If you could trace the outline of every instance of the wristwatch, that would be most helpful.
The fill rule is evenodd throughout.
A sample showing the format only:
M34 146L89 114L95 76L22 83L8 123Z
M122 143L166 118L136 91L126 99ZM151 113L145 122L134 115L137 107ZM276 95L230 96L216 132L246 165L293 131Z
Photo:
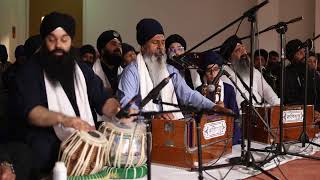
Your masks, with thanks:
M4 161L0 163L0 166L5 166L10 168L13 174L15 174L15 170L14 169L13 164L10 163L6 161Z

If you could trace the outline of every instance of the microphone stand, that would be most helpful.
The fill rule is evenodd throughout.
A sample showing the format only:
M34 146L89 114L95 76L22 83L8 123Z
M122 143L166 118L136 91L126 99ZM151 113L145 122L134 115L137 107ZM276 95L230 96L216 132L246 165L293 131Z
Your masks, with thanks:
M297 17L290 20L286 22L281 22L279 23L268 27L263 30L262 30L257 33L255 33L255 37L256 36L260 35L268 31L277 29L282 23L287 24L287 25L293 23L297 22L304 19L303 18L302 16L299 17ZM205 52L209 51L213 51L221 48L221 44L220 46L215 47L205 51ZM251 37L251 35L249 35L245 36L238 39L243 40Z
M297 156L316 160L320 160L320 157L310 156L298 153L289 152L285 149L283 141L283 121L284 99L284 82L285 78L284 74L285 68L284 70L285 64L285 34L288 28L286 23L281 22L276 25L277 32L280 34L280 42L281 72L281 77L280 82L281 80L280 89L280 106L279 127L279 142L277 145L275 150L259 150L257 151L264 152L273 152L274 155L267 159L262 163L260 165L262 166L268 162L279 156L288 155ZM319 145L309 141L308 137L306 133L306 126L307 104L307 72L308 74L307 56L305 56L305 85L305 92L304 107L303 130L300 136L299 140L302 144L302 147L304 147L306 142L307 143L312 144L318 146L319 148ZM307 55L309 54L308 49L307 47L306 50ZM319 37L318 35L317 38Z
M302 144L302 147L305 147L306 142L307 143L320 147L320 145L313 142L309 140L309 138L306 131L306 120L307 108L308 100L307 102L308 95L308 91L307 93L308 87L307 89L308 81L308 63L307 63L309 56L309 48L312 49L313 45L313 41L320 37L320 34L311 40L309 39L304 43L305 49L305 77L304 88L305 86L304 93L304 109L303 126L303 130L299 138L299 142L303 143ZM311 42L311 44L308 43ZM309 42L307 41L310 40ZM312 47L309 47L310 46Z
M230 23L216 32L205 39L197 44L195 46L188 50L184 53L175 59L174 61L179 64L182 64L184 58L190 53L197 48L211 39L227 29L232 26L236 23L243 19L247 17L249 17L250 14L254 13L262 7L268 3L269 3L269 0L266 0L261 3L251 8L244 13L243 14L243 15Z
M144 106L150 102L153 98L154 97L158 96L161 90L168 84L170 80L175 74L176 73L172 73L166 78L165 78L156 86L149 92L145 98L141 100L139 107L139 113L130 115L131 116L136 116L143 117L148 120L144 121L146 125L147 147L147 179L150 180L151 180L151 138L150 138L152 134L151 133L151 129L152 117L156 114L168 113L175 112L179 112L180 110L179 111L175 110L176 111L172 111L164 112L166 111L160 112L153 112L155 111L147 112L143 112L142 110ZM130 100L126 106L128 105L128 106L134 102L137 96L137 95L132 99Z
M320 145L311 141L310 140L307 134L306 129L307 114L308 94L307 90L308 90L308 68L308 63L307 63L309 56L309 48L311 49L313 47L309 47L308 39L305 44L304 42L305 56L305 60L304 58L305 64L305 72L304 91L304 109L303 114L304 112L303 121L303 129L301 133L298 141L301 143L302 143L302 147L305 147L306 142L307 143L315 146L320 147ZM320 160L320 158L319 157L311 156L304 155L299 153L295 153L287 152L287 154L302 157L313 159ZM313 41L320 37L320 35L317 35L316 37L311 40L309 39L313 45Z
M255 29L256 15L256 11L269 2L270 1L266 0L265 1L255 6L247 11L239 18L229 24L225 27L220 30L207 38L187 51L178 58L178 61L182 59L189 53L201 45L231 26L237 22L247 17L251 23L251 52L255 52L254 51ZM274 176L257 165L255 164L254 159L250 151L251 145L251 141L249 136L250 134L249 129L247 129L248 133L248 149L246 154L245 163L241 162L240 164L252 167L260 171L268 176L273 179L279 179ZM250 62L252 62L250 68L250 101L249 99L250 105L250 114L252 113L251 108L254 108L252 104L252 94L253 74L253 61ZM199 179L202 180L203 178L202 169L202 160L199 160L199 166L198 170L199 174ZM202 158L200 153L197 158ZM253 53L252 54L252 61L253 59ZM202 116L202 113L199 114ZM199 119L199 116L196 118ZM200 143L200 141L197 142ZM212 169L211 166L210 169ZM200 131L200 126L199 129Z

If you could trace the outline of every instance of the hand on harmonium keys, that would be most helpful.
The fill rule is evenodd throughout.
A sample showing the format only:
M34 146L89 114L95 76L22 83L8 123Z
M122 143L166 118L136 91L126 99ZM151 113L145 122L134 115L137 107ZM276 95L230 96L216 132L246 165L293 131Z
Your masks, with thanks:
M219 104L215 104L217 105L213 106L212 110L215 112L220 113L226 113L232 115L234 115L234 112L233 111L229 109L224 107L225 106L220 106Z
M174 115L171 113L166 113L157 115L156 116L155 118L158 119L173 120L174 120Z
M222 101L220 101L216 103L216 105L224 108L224 102Z
M68 127L73 128L80 131L91 131L96 129L94 128L96 127L92 126L85 121L78 117L74 117L64 116L62 119L61 123L64 127Z

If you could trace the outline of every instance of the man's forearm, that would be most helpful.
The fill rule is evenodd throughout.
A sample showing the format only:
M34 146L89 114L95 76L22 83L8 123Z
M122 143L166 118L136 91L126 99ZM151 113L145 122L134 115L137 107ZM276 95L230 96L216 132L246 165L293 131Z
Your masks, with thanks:
M63 122L63 121L65 117L66 116L61 113L50 111L46 108L42 106L36 106L30 111L28 115L29 123L36 126L43 127L50 127L58 124Z

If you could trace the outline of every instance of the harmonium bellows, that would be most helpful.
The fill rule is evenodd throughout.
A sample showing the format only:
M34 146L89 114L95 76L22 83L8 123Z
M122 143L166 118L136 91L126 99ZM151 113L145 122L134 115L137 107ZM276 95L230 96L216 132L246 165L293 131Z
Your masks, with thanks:
M275 140L270 133L268 133L267 129L264 125L262 121L254 114L249 117L252 117L251 122L251 139L254 141L271 144L272 142L279 143L279 135L280 131L279 127L280 111L280 106L272 106L270 107L255 107L256 109L263 119L269 126L273 132L276 136ZM301 133L303 129L303 112L304 110L303 105L290 105L288 106L284 106L283 115L283 141L293 141L298 140ZM306 112L307 112L306 119L306 131L309 138L315 137L315 133L317 132L316 127L314 124L314 109L313 105L308 105ZM242 122L247 123L249 119L248 108L243 108L244 113Z
M155 163L188 168L193 168L198 166L197 146L196 125L195 120L191 118L187 119L181 120L173 120L153 119L152 124L152 162ZM200 121L201 132L202 156L204 164L212 161L223 155L231 153L232 149L233 121L232 117L212 115L203 115Z

